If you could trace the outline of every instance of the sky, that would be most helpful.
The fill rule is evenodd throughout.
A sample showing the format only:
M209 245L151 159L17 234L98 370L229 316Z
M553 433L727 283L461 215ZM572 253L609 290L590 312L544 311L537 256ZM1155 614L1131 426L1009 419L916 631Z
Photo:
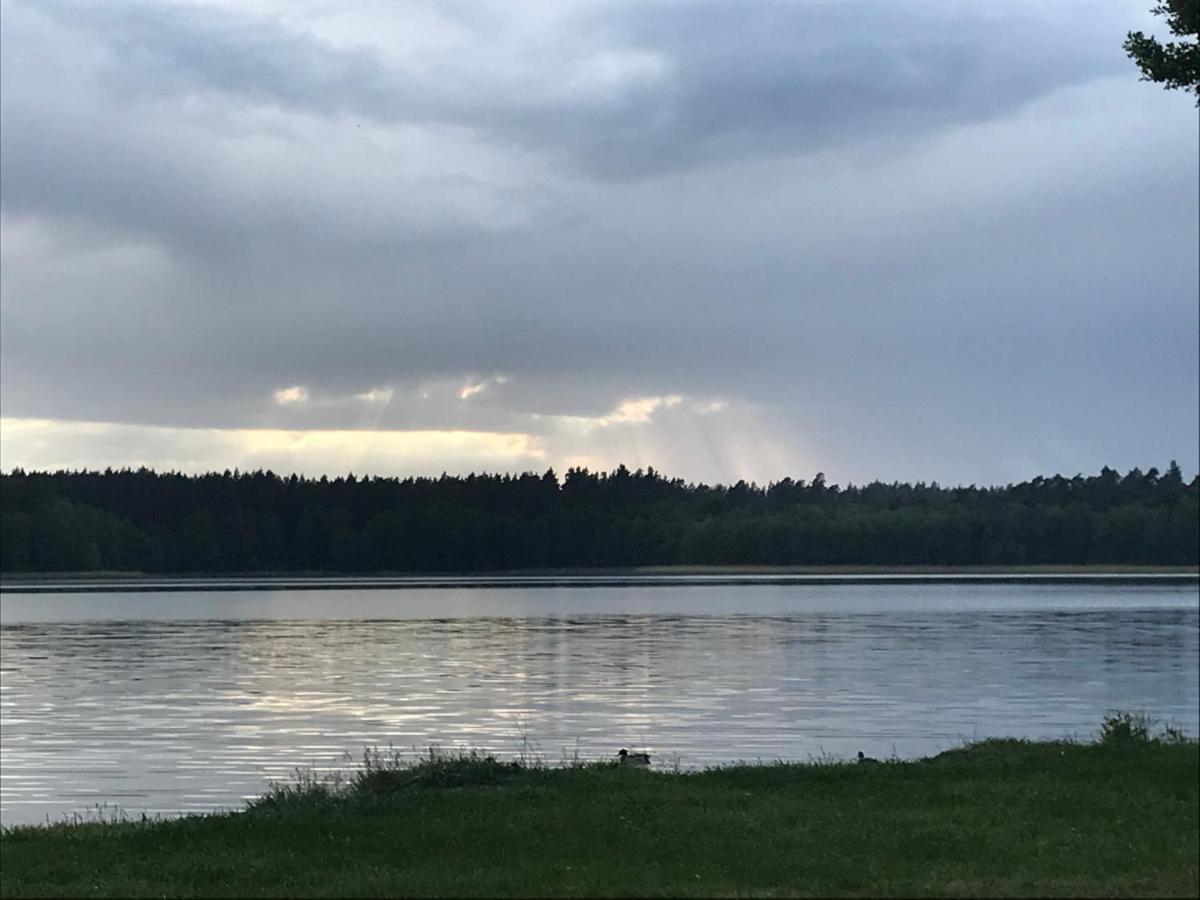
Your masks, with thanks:
M944 0L758 0L754 3L554 0L94 2L0 0L0 468L140 466L188 471L271 468L279 472L390 475L652 466L672 476L715 482L801 478L999 484L1043 475L1180 464L1189 476L1200 466L1200 167L1195 99L1142 81L1120 47L1127 30L1164 33L1147 0L959 2Z

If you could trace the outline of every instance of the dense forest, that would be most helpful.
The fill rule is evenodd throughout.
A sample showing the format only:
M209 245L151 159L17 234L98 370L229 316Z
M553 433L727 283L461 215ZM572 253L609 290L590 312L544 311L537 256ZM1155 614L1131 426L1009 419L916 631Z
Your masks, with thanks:
M712 486L665 478L652 469L603 473L571 468L561 482L553 473L428 478L284 477L263 471L192 476L141 470L0 473L0 569L8 573L68 571L218 572L281 571L376 572L465 572L512 569L692 564L931 565L1124 563L1196 565L1200 556L1200 475L1187 484L1173 461L1166 472L1132 470L1123 476L1109 467L1093 476L1039 478L1005 487L941 487L935 484L877 483L839 488L819 474L810 481L786 479L767 485Z

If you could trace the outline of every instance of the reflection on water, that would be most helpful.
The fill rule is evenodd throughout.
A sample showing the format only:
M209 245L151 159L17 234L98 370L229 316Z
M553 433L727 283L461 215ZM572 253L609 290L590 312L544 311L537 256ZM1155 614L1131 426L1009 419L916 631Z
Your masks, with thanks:
M123 607L121 595L4 598L0 634L0 813L5 824L34 821L107 801L133 812L174 812L234 805L300 766L328 767L367 745L479 747L499 754L517 752L527 739L552 763L573 752L589 758L612 755L621 745L649 749L659 762L699 765L739 759L801 759L820 754L922 755L988 734L1036 736L1091 735L1107 710L1140 709L1196 732L1200 723L1198 605L1195 587L792 587L616 590L529 596L530 592L427 598L371 593L371 598L306 593L298 606L274 595L130 595ZM77 611L88 606L108 616L83 622ZM269 617L261 604L305 618ZM151 621L149 609L176 615Z

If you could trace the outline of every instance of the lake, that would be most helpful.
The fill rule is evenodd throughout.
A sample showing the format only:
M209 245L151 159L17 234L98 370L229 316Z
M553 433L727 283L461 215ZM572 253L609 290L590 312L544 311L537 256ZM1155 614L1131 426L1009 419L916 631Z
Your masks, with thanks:
M1196 734L1200 727L1200 601L1196 580L1014 580L998 583L951 579L672 579L420 580L372 583L234 582L215 592L203 584L54 586L54 593L3 592L0 599L0 819L5 825L45 821L105 804L134 813L167 814L235 807L300 767L336 768L368 746L479 748L503 756L534 753L552 764L571 757L609 758L621 747L650 751L656 765L692 767L742 760L801 760L825 756L924 756L985 736L1092 737L1106 712L1135 709Z

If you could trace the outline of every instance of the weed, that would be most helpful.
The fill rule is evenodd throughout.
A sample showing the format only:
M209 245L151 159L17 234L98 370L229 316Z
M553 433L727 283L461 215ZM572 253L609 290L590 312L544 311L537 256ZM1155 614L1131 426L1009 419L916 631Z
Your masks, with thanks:
M1118 710L1103 717L1100 733L1100 743L1109 746L1123 746L1158 742L1173 743L1183 743L1189 740L1188 735L1178 726L1172 723L1163 723L1160 729L1157 722L1144 713Z

